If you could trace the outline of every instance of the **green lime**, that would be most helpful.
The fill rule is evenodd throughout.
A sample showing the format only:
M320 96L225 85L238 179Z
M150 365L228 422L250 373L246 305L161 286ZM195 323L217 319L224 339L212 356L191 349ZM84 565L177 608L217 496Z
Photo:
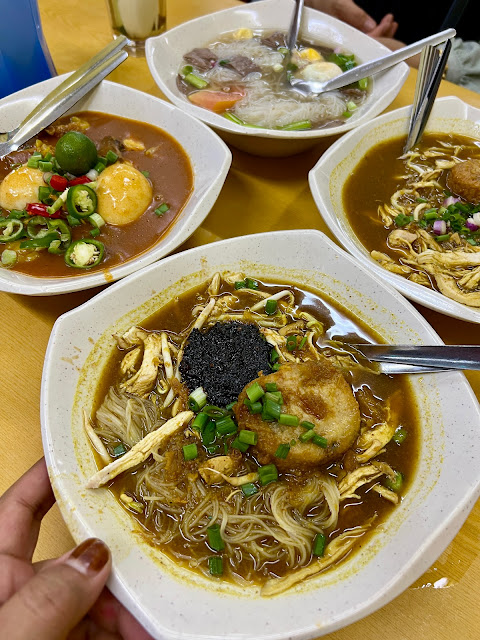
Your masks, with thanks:
M55 151L55 157L61 169L75 175L84 175L97 164L97 150L93 141L83 133L74 131L70 131L65 134L57 141Z

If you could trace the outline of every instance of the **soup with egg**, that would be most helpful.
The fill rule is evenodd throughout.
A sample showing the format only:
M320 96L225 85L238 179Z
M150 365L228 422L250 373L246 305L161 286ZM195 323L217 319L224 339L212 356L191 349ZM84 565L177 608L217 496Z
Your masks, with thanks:
M243 274L216 274L210 282L186 293L116 339L118 345L100 379L92 420L85 412L85 428L93 445L99 469L86 485L92 489L107 485L123 507L139 522L146 540L184 566L212 578L260 586L262 596L274 595L341 562L400 501L414 473L417 444L417 419L412 391L406 378L381 375L358 359L347 343L377 339L357 320L328 299L303 287L283 283L261 282Z
M166 132L152 125L108 114L93 112L82 112L60 119L18 150L0 158L0 253L3 266L32 276L45 277L79 276L87 270L108 270L137 256L155 245L168 232L188 200L193 188L193 177L190 162L182 147Z

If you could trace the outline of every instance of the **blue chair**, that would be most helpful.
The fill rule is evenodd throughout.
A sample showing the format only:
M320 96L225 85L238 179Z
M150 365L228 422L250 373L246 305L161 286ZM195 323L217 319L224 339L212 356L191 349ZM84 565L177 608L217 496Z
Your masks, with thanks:
M0 98L15 92L25 87L52 77L56 72L43 35L38 8L36 0L0 0Z

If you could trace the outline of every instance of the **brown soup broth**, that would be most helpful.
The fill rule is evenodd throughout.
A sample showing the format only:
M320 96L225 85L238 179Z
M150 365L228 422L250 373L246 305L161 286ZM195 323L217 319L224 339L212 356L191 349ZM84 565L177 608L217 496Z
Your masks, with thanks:
M385 453L375 456L375 460L384 461L405 476L402 495L414 476L419 447L418 419L414 397L409 381L405 376L388 376L356 372L346 377L357 397L368 387L381 404L394 393L399 394L400 422L409 435L400 446L393 441L387 445ZM325 339L337 339L346 342L382 342L380 337L355 317L339 307L326 297L302 286L260 282L260 289L272 294L288 287L294 293L296 310L309 312L322 322L326 330ZM375 531L376 525L391 513L395 507L375 492L362 487L357 491L361 498L347 500L340 505L340 514L336 528L327 533L330 540L343 531L362 524L375 515L375 523L367 534L360 539L355 548L360 548L365 542L367 536ZM191 324L192 320L191 309L205 299L206 284L182 294L141 323L142 328L151 331L165 331L175 333ZM159 543L156 539L155 518L147 518L132 513L140 525L145 539L187 569L195 569L196 562L205 562L205 557L212 554L204 541L193 544L178 536L168 544ZM281 560L264 566L261 571L256 572L251 558L244 557L240 565L235 567L235 572L255 584L263 584L268 577L286 575L293 570ZM103 372L96 396L95 410L99 408L110 386L118 384L118 368L125 352L115 348ZM111 482L109 488L124 508L119 496L124 493L135 495L137 474L148 465L148 461L132 473L123 474ZM322 466L320 470L335 477L343 476L349 469L349 460L354 452L350 449L340 461ZM297 487L308 477L308 469L297 474L281 473L280 478L294 483ZM181 433L172 437L165 450L177 450L190 441ZM252 298L241 290L235 291L228 285L223 284L220 294L235 293L241 301L251 304ZM225 499L235 487L209 487ZM194 469L192 462L185 463L186 473ZM232 579L224 564L223 579ZM199 457L204 456L199 445ZM264 544L269 545L271 540L265 539Z
M140 171L148 171L153 188L153 200L147 210L137 220L123 226L106 224L97 238L105 245L105 257L98 266L87 269L74 269L65 264L62 256L54 255L43 249L33 261L19 261L11 268L29 275L40 277L65 277L80 276L93 271L109 270L138 256L157 244L169 231L187 202L193 190L193 173L189 159L182 147L166 132L153 125L113 115L90 111L73 114L91 125L85 132L98 146L107 135L122 141L130 136L143 142L146 150L156 147L155 153L149 157L144 151L122 150L122 157ZM23 149L0 158L0 181L4 179L14 164L26 162L30 153L25 149L31 149L37 139L54 146L61 135L51 136L44 131L25 144ZM89 235L83 226L72 227L72 242ZM161 203L169 203L170 209L160 217L153 212ZM70 114L59 119L55 124L69 123Z

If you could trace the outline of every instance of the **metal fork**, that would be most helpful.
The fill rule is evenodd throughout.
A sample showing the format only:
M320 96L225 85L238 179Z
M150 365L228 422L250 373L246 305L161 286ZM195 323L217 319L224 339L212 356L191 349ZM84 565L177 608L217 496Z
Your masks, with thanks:
M21 145L53 122L67 111L129 56L126 51L121 51L128 41L125 36L121 36L111 43L61 83L36 106L23 121L20 125L11 131L0 133L0 157L17 149Z

